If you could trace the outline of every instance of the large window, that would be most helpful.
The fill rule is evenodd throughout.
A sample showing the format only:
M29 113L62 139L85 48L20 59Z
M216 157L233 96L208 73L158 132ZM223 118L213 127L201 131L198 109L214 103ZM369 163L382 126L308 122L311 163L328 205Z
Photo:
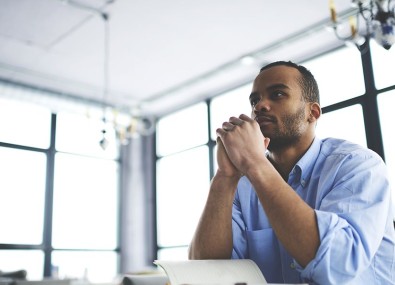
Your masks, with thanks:
M1 229L0 242L0 271L9 271L25 269L29 280L37 280L50 275L55 268L59 278L87 278L91 281L98 282L111 281L118 273L119 248L118 243L120 163L118 159L119 153L114 134L107 131L108 147L105 151L98 145L102 135L103 124L99 117L62 113L55 115L45 108L23 102L0 98L0 119L7 124L0 124L0 173L2 173L0 183L0 199L2 203L0 210Z

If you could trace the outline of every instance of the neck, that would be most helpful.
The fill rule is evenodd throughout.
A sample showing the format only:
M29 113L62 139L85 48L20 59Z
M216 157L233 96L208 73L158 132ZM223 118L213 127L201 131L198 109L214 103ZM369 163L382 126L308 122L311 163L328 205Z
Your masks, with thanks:
M284 146L283 148L279 148L274 150L269 150L268 155L269 160L280 174L286 182L287 182L289 174L295 165L300 159L304 155L311 145L315 137L310 138L312 139L306 140L304 144L302 141L294 145L290 146Z

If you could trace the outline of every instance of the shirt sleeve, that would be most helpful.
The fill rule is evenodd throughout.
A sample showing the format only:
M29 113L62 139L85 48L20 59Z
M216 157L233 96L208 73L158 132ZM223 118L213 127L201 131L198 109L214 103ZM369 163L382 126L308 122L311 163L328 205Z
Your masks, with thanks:
M239 237L233 240L233 244L232 259L243 259L248 258L247 249L247 242L245 234L245 224L242 215L240 202L239 198L238 188L236 192L235 198L233 203L232 216L232 229L233 235Z
M299 268L302 277L320 284L344 284L350 281L370 266L383 238L388 220L391 200L390 198L391 192L384 163L379 156L372 152L359 152L339 157L328 158L328 168L324 167L322 171L328 179L334 179L330 183L326 182L328 190L323 192L322 197L316 197L322 201L315 211L319 230L320 244L316 257L304 268Z

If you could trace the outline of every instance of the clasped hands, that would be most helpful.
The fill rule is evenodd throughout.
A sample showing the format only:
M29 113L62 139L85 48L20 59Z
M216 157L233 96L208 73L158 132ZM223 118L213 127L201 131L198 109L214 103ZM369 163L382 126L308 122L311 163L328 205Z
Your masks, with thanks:
M244 174L247 174L249 169L252 167L256 167L262 159L266 159L265 153L270 141L270 139L263 136L258 123L253 119L246 115L243 114L238 117L232 117L226 122L222 123L222 128L218 128L216 131L217 137L217 152L218 172L225 176L233 177L236 176L240 177Z

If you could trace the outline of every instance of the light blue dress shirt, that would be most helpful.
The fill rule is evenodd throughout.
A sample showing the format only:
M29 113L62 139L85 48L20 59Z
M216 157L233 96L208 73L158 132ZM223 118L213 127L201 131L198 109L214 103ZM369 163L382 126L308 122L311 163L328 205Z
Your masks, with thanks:
M244 176L239 182L233 206L233 240L234 246L232 255L233 259L246 258L254 260L258 265L269 283L283 283L338 284L395 284L395 236L390 188L385 164L375 152L343 140L329 138L322 140L316 138L310 148L294 167L289 176L288 183L305 202L315 209L319 230L320 246L314 259L303 269L287 252L277 238L269 222L261 204L249 180Z

